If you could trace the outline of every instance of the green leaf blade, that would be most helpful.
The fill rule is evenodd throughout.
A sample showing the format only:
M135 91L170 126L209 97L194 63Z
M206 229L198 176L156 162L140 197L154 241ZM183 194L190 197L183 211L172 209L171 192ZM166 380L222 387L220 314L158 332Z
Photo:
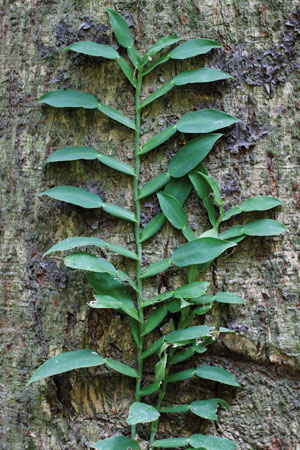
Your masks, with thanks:
M47 105L59 108L76 108L81 107L87 109L96 109L98 106L98 102L96 98L90 94L83 92L70 89L59 89L47 93L41 96L37 102L39 104L47 104Z
M97 442L92 445L92 448L94 448L97 450L128 450L129 448L133 450L140 450L140 447L137 441L134 440L127 437L121 436L117 436L106 439L97 441Z
M181 342L193 339L197 339L201 337L207 336L211 336L211 332L214 328L204 325L200 325L198 326L193 326L185 329L173 331L166 336L166 342L170 344L180 343Z
M239 122L239 119L226 113L225 112L213 109L204 109L185 114L177 123L176 128L177 126L178 131L185 133L209 133L217 130L223 128L227 127L235 123Z
M172 382L183 381L192 377L196 374L195 369L188 369L183 371L177 372L173 374L168 377L168 382Z
M126 365L123 363L119 361L114 360L110 358L107 358L106 361L107 366L116 371L124 375L134 378L138 378L138 374L136 370L131 367Z
M160 415L160 413L154 407L144 403L140 402L134 402L131 406L129 411L129 415L127 419L127 423L130 425L135 425L139 423L147 423L152 422L158 419Z
M277 199L273 197L267 196L257 196L259 197L255 197L247 199L242 203L241 207L242 211L246 212L257 211L265 211L281 205L283 203Z
M251 236L274 236L288 231L287 227L276 221L271 219L263 219L255 221L249 223L243 227L243 234Z
M71 237L61 241L53 246L44 253L43 256L44 257L51 253L59 251L65 251L70 250L77 247L95 246L97 247L104 248L109 247L107 243L101 239L92 237Z
M189 299L198 297L205 294L206 290L209 285L209 283L204 281L196 281L183 286L173 291L173 297L176 298L187 298Z
M198 366L200 367L196 368L195 372L198 377L210 380L215 381L237 387L241 387L236 377L226 370L221 367L211 366Z
M160 412L165 413L181 413L188 412L189 410L189 405L176 405L172 406L166 407L161 407L160 410Z
M113 265L106 260L107 259L97 257L97 256L86 253L74 253L67 256L64 260L65 266L75 269L84 270L92 272L103 273L107 273L113 275L113 276L117 274L117 272Z
M169 81L159 88L154 92L147 97L140 105L140 109L144 108L146 106L151 103L158 98L162 96L166 93L170 91L173 87L173 81Z
M177 129L176 130L176 125L171 125L157 135L152 138L143 145L140 152L139 151L139 155L142 155L147 153L160 145L166 141L176 133Z
M160 325L166 316L168 311L166 307L162 307L158 309L153 313L150 316L145 322L143 327L143 331L141 335L144 336L151 332L152 331L159 325Z
M83 350L63 353L55 356L49 359L44 363L37 369L29 380L28 385L34 382L47 377L67 372L74 369L80 368L91 367L105 364L106 360L93 350L87 349Z
M171 262L169 258L166 258L150 265L145 269L143 270L141 275L140 278L145 278L154 276L164 271L170 267L171 266Z
M216 413L219 404L224 407L228 411L229 411L229 407L227 403L223 400L218 398L211 398L213 399L204 400L200 400L192 402L189 406L190 411L196 415L203 418L211 420L217 420L218 418Z
M87 147L83 147L69 146L58 150L50 154L45 162L46 163L62 162L69 161L73 161L82 159L87 160L94 160L98 158L98 152L94 149Z
M152 56L160 51L166 47L174 44L182 39L176 36L165 36L157 41L148 51L146 55L148 56Z
M161 439L154 441L153 445L152 446L156 448L178 448L187 446L189 442L189 439L187 438L170 438L168 439Z
M141 243L149 239L153 236L161 229L165 222L165 217L163 213L159 213L153 218L148 223L141 232L140 234L140 238L139 243Z
M233 78L230 74L227 73L220 70L208 68L202 68L197 70L183 72L177 75L173 80L175 85L179 86L184 85L191 83L204 83L216 81Z
M120 207L107 202L103 204L103 210L109 214L115 217L132 222L137 222L136 217L134 213L126 209Z
M135 176L135 169L131 166L116 159L106 155L100 153L100 154L96 155L100 162L107 166L112 168L113 169L131 176Z
M137 86L137 81L131 68L125 60L120 56L119 56L117 60L119 66L124 74L130 82L136 89Z
M125 48L133 47L134 42L127 23L123 17L115 11L108 8L104 8L109 15L110 22L114 32L117 40L120 45Z
M201 264L207 262L216 258L222 253L229 248L233 247L237 244L231 242L216 238L200 238L183 245L176 249L171 258L174 265L178 267L184 267L190 265L197 264Z
M239 296L235 294L227 292L217 292L215 295L215 301L219 302L219 303L238 304L244 304L244 303L243 299Z
M126 116L121 113L117 110L116 109L106 105L97 103L97 109L107 116L120 123L131 129L136 130L136 128L134 122Z
M119 57L118 52L112 47L108 45L104 44L100 44L95 42L89 41L82 41L76 42L71 44L63 50L65 51L70 50L75 52L84 54L89 56L102 57L108 59L115 59Z
M181 177L185 175L192 170L205 158L212 148L216 142L223 134L211 134L197 137L191 140L180 149L178 153L173 157L169 164L168 172L172 177L176 178Z
M142 187L139 191L138 200L142 199L156 192L167 184L170 179L170 174L169 176L168 172L165 172L160 174L153 178Z
M157 195L159 202L161 208L163 213L169 222L177 229L181 229L186 226L187 218L184 210L179 201L174 197L164 192L159 192Z
M190 435L189 442L192 447L196 449L215 450L233 450L237 448L237 446L234 442L227 439L214 436L198 434L195 434L191 436Z
M103 206L103 202L101 198L96 194L92 193L80 188L72 186L57 186L41 193L39 196L43 196L46 195L54 199L62 201L79 206L84 208L89 209L99 208Z
M206 39L193 39L183 43L174 49L168 54L171 59L185 59L199 55L205 54L214 48L222 48L221 44L215 41Z
M146 68L143 72L143 76L147 75L148 74L157 67L157 66L162 64L168 61L170 57L169 58L169 54L167 55L165 55L157 59Z

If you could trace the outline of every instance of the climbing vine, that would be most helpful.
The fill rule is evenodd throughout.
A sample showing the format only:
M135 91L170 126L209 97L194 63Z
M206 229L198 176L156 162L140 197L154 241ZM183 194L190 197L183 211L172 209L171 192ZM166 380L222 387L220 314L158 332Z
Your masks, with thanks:
M102 356L90 348L59 354L49 359L34 372L28 383L75 369L105 365L109 368L136 380L135 402L130 406L127 422L131 427L131 437L117 436L96 442L93 447L97 449L140 449L136 428L136 424L150 424L148 448L177 448L186 447L210 450L230 450L236 448L236 444L228 439L200 434L183 437L156 438L160 414L190 412L205 419L217 420L216 412L219 406L229 410L229 405L221 398L200 399L188 404L164 405L164 398L169 385L195 376L204 379L239 387L238 379L222 367L201 365L195 368L178 371L176 366L196 354L205 353L209 345L217 339L220 333L233 332L226 328L200 324L198 318L210 310L214 303L243 304L242 298L234 293L224 292L209 293L209 283L200 279L200 274L222 253L237 246L246 236L271 236L287 231L283 225L274 220L266 219L256 220L243 225L233 225L220 233L219 227L233 217L245 212L269 210L281 204L274 197L262 196L247 199L240 205L225 212L219 185L209 174L202 162L223 134L215 132L238 122L237 118L219 110L205 109L186 113L173 125L166 128L141 145L141 116L145 107L177 86L181 88L190 83L208 83L232 78L229 74L217 69L205 68L179 73L141 102L141 91L144 78L159 65L169 60L182 60L207 53L222 46L218 42L206 39L193 39L176 46L162 56L157 57L158 53L182 40L175 36L166 36L160 39L142 56L135 50L133 37L124 18L111 9L107 9L111 25L119 45L127 50L127 59L123 58L113 47L88 41L75 42L64 50L114 60L135 90L135 120L130 119L115 109L99 102L93 95L70 89L59 89L44 94L37 102L59 108L76 108L95 109L132 130L135 153L135 167L88 147L65 147L56 151L49 156L46 163L54 163L84 159L95 160L131 178L135 208L134 212L104 201L98 195L75 186L56 186L40 194L84 208L101 208L108 214L133 224L136 248L132 250L109 243L98 237L70 237L56 244L45 253L64 252L83 247L103 248L134 261L136 269L133 277L117 268L106 259L93 253L81 252L69 253L64 260L67 267L86 271L88 281L96 293L89 303L90 308L108 308L120 311L126 316L136 347L137 360L135 368L116 360ZM143 169L143 156L161 145L177 132L192 136L170 161L167 171L158 175L141 187L140 176ZM187 242L176 249L171 255L142 268L143 243L153 237L163 226L166 221L182 233ZM161 293L151 298L145 298L143 294L143 280L168 270L172 266L186 271L187 283L181 287ZM194 188L208 215L211 228L197 237L188 224L184 204ZM161 210L145 227L141 228L141 202L154 193L157 197ZM144 344L145 336L160 327L168 319L170 331L152 342L147 348ZM149 357L156 358L151 384L144 385L143 361Z

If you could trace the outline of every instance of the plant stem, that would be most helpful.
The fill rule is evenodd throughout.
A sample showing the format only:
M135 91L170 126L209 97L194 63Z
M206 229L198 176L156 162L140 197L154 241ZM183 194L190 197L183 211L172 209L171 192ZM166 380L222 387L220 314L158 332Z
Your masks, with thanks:
M137 307L140 320L139 325L139 341L140 345L138 348L137 356L138 362L138 376L136 384L135 402L140 400L140 395L139 395L142 377L143 363L141 357L143 346L143 337L141 336L143 329L143 323L144 319L143 314L143 309L141 308L142 298L142 280L140 277L141 273L142 251L142 246L139 242L140 238L140 202L138 199L138 185L140 170L140 156L137 155L140 145L140 129L141 113L139 108L140 104L140 98L142 82L142 75L141 70L138 70L138 79L135 98L136 100L136 116L135 147L136 169L136 174L133 183L134 197L136 212L135 236L138 258L136 266L136 270L137 286L138 290L137 295ZM136 427L132 425L132 438L136 438Z

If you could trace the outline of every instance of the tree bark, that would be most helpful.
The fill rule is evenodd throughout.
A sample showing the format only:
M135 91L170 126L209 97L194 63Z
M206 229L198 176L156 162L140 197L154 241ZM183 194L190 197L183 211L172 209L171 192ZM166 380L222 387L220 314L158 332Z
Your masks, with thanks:
M136 364L134 346L126 320L112 310L91 311L87 305L91 294L82 274L67 269L60 254L42 259L42 254L53 244L69 236L98 236L108 241L134 249L133 227L95 210L87 211L38 196L40 192L59 184L76 185L97 193L104 199L129 209L134 207L130 179L92 161L42 166L47 154L67 145L88 145L129 164L133 158L132 132L94 111L66 110L37 106L36 100L44 92L58 88L71 88L90 92L103 102L131 116L134 110L133 90L113 61L104 61L60 51L75 40L94 40L101 43L115 43L104 8L109 7L124 15L132 27L138 50L142 52L165 34L180 35L185 39L202 37L219 40L224 49L183 62L172 60L150 73L143 91L144 96L181 71L205 66L219 68L234 75L234 81L202 87L194 86L175 89L145 109L142 120L143 142L188 111L205 107L221 109L240 118L242 122L227 130L222 141L205 161L209 173L219 181L226 206L236 206L249 196L272 195L282 200L283 206L274 212L248 214L240 220L273 217L287 225L290 232L275 238L248 238L228 257L218 259L204 275L215 289L235 292L245 299L245 307L216 306L205 319L207 324L229 326L239 333L227 336L212 348L208 356L195 358L181 367L194 367L204 361L225 367L237 376L243 386L240 390L198 380L184 381L168 394L167 401L180 400L184 402L212 396L224 398L231 406L230 414L221 410L217 423L186 416L163 419L159 429L161 437L206 432L236 440L240 449L299 450L300 427L297 400L300 391L299 374L299 205L299 56L300 10L297 0L222 0L162 1L26 0L18 3L5 0L2 12L1 81L1 193L2 231L1 270L3 291L1 304L2 336L1 420L3 449L85 449L98 439L129 432L126 420L129 404L133 400L134 382L103 368L70 372L26 387L33 370L48 358L58 353L88 347L132 365ZM171 156L183 143L182 135L144 157L141 185L165 169ZM145 263L152 262L173 251L182 240L167 224L161 232L144 246ZM196 196L192 196L186 206L190 226L198 233L208 229L207 219ZM176 270L144 285L147 297L160 287L173 286L184 280ZM144 205L143 215L145 222L158 211L153 198ZM124 259L109 255L110 260L124 270ZM147 428L141 425L137 430L141 440L147 436ZM150 363L146 368L150 377L152 368Z

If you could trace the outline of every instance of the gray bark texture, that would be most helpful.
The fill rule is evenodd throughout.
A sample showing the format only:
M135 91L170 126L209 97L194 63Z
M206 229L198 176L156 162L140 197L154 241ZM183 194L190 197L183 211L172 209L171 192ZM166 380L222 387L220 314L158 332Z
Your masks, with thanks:
M144 97L180 71L206 66L220 68L234 75L235 80L202 87L192 85L174 89L146 108L142 118L142 143L189 111L207 107L221 109L240 118L242 122L227 130L221 144L217 145L205 162L210 174L220 182L226 206L236 206L249 196L272 195L282 200L282 207L273 211L240 216L232 224L265 217L276 218L289 228L289 233L273 238L248 238L229 256L219 258L203 275L215 289L235 292L245 299L245 306L215 306L204 323L234 328L239 333L226 336L204 356L200 355L182 364L180 368L196 367L198 363L216 364L230 370L241 381L241 390L195 379L173 384L165 402L187 402L202 398L219 397L229 401L231 412L219 411L219 422L205 421L190 415L169 415L160 422L159 437L184 436L199 432L209 433L235 440L239 449L300 450L299 397L300 390L299 375L299 205L299 64L300 6L296 0L172 0L167 2L159 0L2 0L0 105L1 161L1 275L3 279L1 301L2 372L1 379L1 448L7 450L86 449L98 439L130 432L126 419L129 405L134 399L134 381L105 368L74 371L25 387L33 371L48 358L60 352L89 348L135 366L135 349L126 318L112 310L91 310L86 304L92 297L82 272L67 270L59 253L42 259L42 254L53 244L69 236L95 236L134 249L133 226L96 210L86 210L38 196L40 192L58 184L76 185L97 193L104 199L130 209L134 207L130 178L92 161L42 165L48 153L67 145L86 145L133 164L133 133L96 111L64 110L38 106L35 101L44 92L59 88L72 88L90 92L103 102L132 117L134 110L133 90L114 61L100 60L60 51L68 44L77 40L89 40L116 45L104 8L109 7L125 16L135 37L137 49L142 52L165 34L179 35L186 39L204 37L221 41L224 49L182 62L172 60L156 69L147 77L143 92ZM143 157L141 185L165 169L171 156L183 145L182 135ZM166 224L159 234L144 245L144 263L148 264L171 253L184 239ZM186 282L181 270L173 269L145 284L145 296ZM190 226L199 234L209 228L206 215L194 193L185 206ZM147 221L159 210L154 197L144 204L142 220ZM110 260L124 271L125 260L109 253ZM151 379L154 359L145 365L146 381ZM147 437L147 426L137 426L141 441ZM125 265L133 273L135 265Z

